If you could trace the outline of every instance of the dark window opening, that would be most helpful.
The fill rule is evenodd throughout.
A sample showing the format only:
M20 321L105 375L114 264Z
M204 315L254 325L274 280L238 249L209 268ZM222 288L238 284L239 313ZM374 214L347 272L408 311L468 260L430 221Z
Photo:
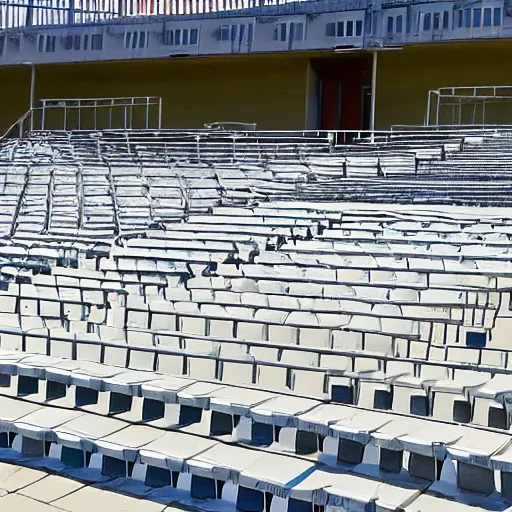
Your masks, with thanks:
M434 13L433 18L433 29L435 30L439 30L440 28L440 13Z
M403 20L402 15L398 15L396 19L396 32L400 34L402 33L403 29Z
M46 36L46 52L55 52L55 48L56 36Z
M444 11L443 14L443 29L445 30L449 29L449 13L448 11Z
M279 40L284 42L285 41L287 40L287 24L285 23L281 23L279 26Z
M326 26L326 36L329 37L334 37L336 28L335 23L327 23Z
M363 28L363 24L362 20L358 20L357 22L356 20L356 26L355 35L358 37L362 36Z
M11 376L7 374L0 374L0 387L10 387L11 383Z
M498 8L494 8L493 15L493 26L500 26L502 23L502 12L501 8L497 7ZM512 293L511 295L511 301L512 299Z
M221 26L220 31L220 40L224 41L228 41L229 40L230 28L228 25L224 25L226 26Z
M483 20L483 26L486 27L490 27L492 24L492 9L490 8L486 8L484 9Z
M424 15L423 24L423 29L424 31L428 31L431 30L431 13L427 13Z
M146 40L147 36L146 32L139 32L139 48L144 48L146 45Z
M387 33L388 35L392 35L393 33L394 22L394 18L390 16L388 16L387 21Z
M347 21L346 31L346 35L347 37L351 37L355 34L353 34L354 26L354 22L352 21Z
M344 22L338 22L337 25L337 37L344 37Z
M479 8L475 8L477 9L473 9L473 27L475 28L479 28L481 25L482 19L482 10Z
M471 26L471 9L464 9L464 27L466 28L470 28Z
M461 28L463 25L463 12L461 9L457 11L456 18L456 27L453 28ZM454 22L454 27L455 25L455 20Z
M99 51L103 49L103 35L101 34L93 34L91 38L91 50Z
M293 39L296 41L302 41L304 38L304 24L302 23L293 23L292 26L294 30L294 34Z

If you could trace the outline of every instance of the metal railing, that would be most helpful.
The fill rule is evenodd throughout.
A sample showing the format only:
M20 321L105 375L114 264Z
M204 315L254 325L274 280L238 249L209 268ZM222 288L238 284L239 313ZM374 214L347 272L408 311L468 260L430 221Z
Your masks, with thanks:
M458 87L444 87L434 90L430 90L428 94L425 126L436 126L440 125L451 126L484 126L489 125L486 121L489 117L489 107L493 104L500 104L500 111L499 115L503 116L503 105L508 103L512 104L512 86L462 86ZM512 107L508 118L512 119ZM450 122L446 122L447 118Z
M5 132L3 138L14 136L23 138L27 132L40 131L85 131L108 130L160 130L162 126L162 97L140 97L101 98L83 99L40 99L40 106L29 110Z
M185 15L219 13L239 10L281 6L296 5L307 3L318 3L320 0L1 0L0 5L0 29L40 26L90 24L98 23L125 17ZM352 0L353 4L359 0Z
M29 133L46 132L88 133L102 131L104 140L132 141L136 143L182 145L186 153L204 144L205 153L225 150L228 144L241 153L259 150L260 145L277 148L286 147L286 152L292 152L303 146L320 144L324 149L357 144L360 148L370 145L391 143L417 139L435 141L474 135L512 134L512 125L433 125L429 126L407 125L396 125L387 130L328 130L258 131L255 123L216 123L205 124L203 129L162 129L162 98L149 96L145 97L81 99L40 99L41 105L26 112L4 133L0 140L14 137L22 139Z
M204 128L210 130L238 131L256 131L257 127L256 123L231 122L230 122L216 122L212 123L208 123L204 125Z

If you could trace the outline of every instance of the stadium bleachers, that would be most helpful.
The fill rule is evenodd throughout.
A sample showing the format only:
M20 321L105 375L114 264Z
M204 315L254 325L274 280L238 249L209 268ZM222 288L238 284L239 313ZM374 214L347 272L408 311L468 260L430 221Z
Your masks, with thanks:
M0 152L0 505L46 510L84 511L84 501L101 495L107 510L170 510L182 508L252 512L426 511L431 510L512 510L512 453L511 420L512 384L512 293L510 181L510 139L508 133L393 134L387 138L342 145L322 134L236 134L207 132L35 133L26 139L4 142Z

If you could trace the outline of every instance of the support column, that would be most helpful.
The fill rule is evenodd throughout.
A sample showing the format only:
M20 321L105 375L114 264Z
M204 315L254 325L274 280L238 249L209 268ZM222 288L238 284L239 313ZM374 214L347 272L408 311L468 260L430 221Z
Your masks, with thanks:
M24 66L30 66L31 70L30 81L29 104L30 122L30 130L33 130L34 121L33 117L34 113L33 109L35 108L35 96L36 74L36 69L35 65L31 62L22 62L21 64Z
M376 101L377 79L377 69L378 53L375 51L373 52L372 69L371 97L370 129L372 133L371 137L373 142L374 139L375 122L376 106Z
M32 110L35 106L35 89L36 73L36 69L35 65L31 65L31 72L30 93L30 107Z

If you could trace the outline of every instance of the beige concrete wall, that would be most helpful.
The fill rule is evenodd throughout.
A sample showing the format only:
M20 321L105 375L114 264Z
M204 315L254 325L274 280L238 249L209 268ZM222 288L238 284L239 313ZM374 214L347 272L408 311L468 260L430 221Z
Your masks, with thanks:
M512 41L490 41L478 43L451 43L440 45L427 45L407 48L402 51L384 52L379 54L378 74L376 128L385 129L394 124L422 124L425 116L428 90L446 86L508 85L512 85L512 68L509 64L512 50ZM503 123L512 123L512 104L488 106L488 121ZM442 121L451 123L451 111Z
M209 122L226 121L257 122L260 129L304 129L306 114L307 57L298 55L288 56L261 56L154 61L141 61L41 66L37 68L36 98L63 98L161 95L164 100L163 118L165 127L180 128L198 128ZM4 130L29 108L30 68L0 68L0 94L3 100L0 112L0 130Z
M315 98L311 72L308 79L308 54L290 54L286 55L257 55L157 61L142 61L42 66L37 69L36 97L86 97L148 95L162 96L164 100L164 125L171 128L202 127L204 123L222 120L233 121L257 122L260 129L302 129L313 124ZM376 127L383 130L393 124L420 124L424 121L428 90L446 86L477 85L512 85L512 67L508 65L512 49L512 41L489 41L478 43L453 43L412 47L399 51L379 53ZM0 67L0 131L4 131L27 110L29 101L30 67ZM507 107L500 105L488 108L488 120L493 122L512 123L512 103Z

